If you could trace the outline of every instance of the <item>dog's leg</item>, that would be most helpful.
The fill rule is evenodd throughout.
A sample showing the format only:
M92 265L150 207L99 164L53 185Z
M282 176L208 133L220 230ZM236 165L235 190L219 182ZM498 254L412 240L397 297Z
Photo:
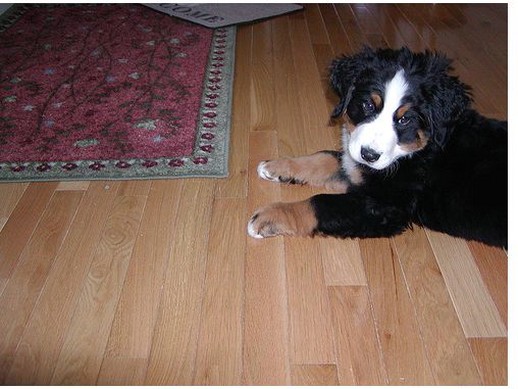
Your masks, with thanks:
M362 196L356 193L349 194L323 194L312 197L304 201L292 203L276 203L257 210L248 223L248 234L255 238L262 238L283 235L297 236L326 235L341 237L389 237L401 232L409 226L410 215L404 210L395 205L382 203L373 198Z
M347 191L347 182L341 168L340 153L332 151L323 151L307 156L292 158L287 158L269 161L264 161L259 164L257 170L260 177L268 181L295 184L306 184L318 187L324 187L329 190L344 193Z

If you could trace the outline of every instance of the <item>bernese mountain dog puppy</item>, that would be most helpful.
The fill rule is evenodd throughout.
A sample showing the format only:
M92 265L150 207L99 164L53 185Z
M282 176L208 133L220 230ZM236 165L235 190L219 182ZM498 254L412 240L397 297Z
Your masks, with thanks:
M330 84L341 99L330 116L343 119L342 151L322 151L312 155L261 162L258 167L259 176L268 181L321 186L335 193L317 195L300 202L271 204L256 211L248 222L248 234L256 239L280 235L303 236L323 235L341 237L389 237L401 232L415 224L454 236L507 248L508 181L507 122L486 118L470 107L472 100L469 87L450 74L452 61L441 54L429 52L413 53L407 47L398 50L365 48L357 54L336 59L331 66Z

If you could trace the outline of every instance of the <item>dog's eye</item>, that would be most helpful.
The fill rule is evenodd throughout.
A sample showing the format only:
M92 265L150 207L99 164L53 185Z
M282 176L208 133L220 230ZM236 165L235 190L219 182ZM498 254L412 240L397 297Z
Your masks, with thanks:
M411 118L406 116L402 116L402 117L398 119L397 123L403 126L404 126L408 125L411 121Z
M362 106L365 114L368 115L372 114L375 112L376 108L374 104L371 100L367 100L362 103Z

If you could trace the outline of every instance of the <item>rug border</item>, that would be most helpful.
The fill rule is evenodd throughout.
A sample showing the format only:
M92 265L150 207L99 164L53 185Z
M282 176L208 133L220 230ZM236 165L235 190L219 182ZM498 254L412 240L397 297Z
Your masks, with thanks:
M0 183L44 182L61 181L112 181L135 180L152 180L186 178L225 178L229 176L229 154L232 119L233 90L236 52L235 53L237 26L228 26L214 29L205 71L203 88L200 98L200 109L197 124L195 147L192 154L180 157L149 158L152 164L156 163L156 166L137 168L130 170L115 166L122 160L98 160L62 161L50 163L34 162L27 162L23 164L25 170L16 172L11 171L13 164L5 163L0 163ZM217 48L218 33L225 33L226 37L225 42L226 52L224 56L224 65L220 67L226 80L224 84L219 91L220 96L218 104L225 113L224 117L218 117L217 129L213 130L214 137L220 138L218 146L208 152L199 149L204 140L201 133L208 132L203 129L203 106L210 82L211 70L218 61L214 59ZM28 8L43 6L34 4L30 5L16 4L0 16L0 31L4 31L17 21ZM79 166L72 171L67 171L62 168L48 176L42 176L35 171L38 166L47 165L50 170L55 165L63 166L68 163L79 163L85 166ZM96 163L102 164L104 172L89 176L94 173L88 166ZM181 161L181 165L170 165L175 161ZM169 169L164 170L169 164Z

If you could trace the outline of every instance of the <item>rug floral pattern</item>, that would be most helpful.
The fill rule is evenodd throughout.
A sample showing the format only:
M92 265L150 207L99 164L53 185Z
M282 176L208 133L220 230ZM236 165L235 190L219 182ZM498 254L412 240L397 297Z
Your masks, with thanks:
M176 19L139 5L83 5L52 7L23 7L19 13L13 15L0 33L0 180L37 180L159 178L183 176L225 176L227 172L228 135L233 72L235 28L213 30Z

